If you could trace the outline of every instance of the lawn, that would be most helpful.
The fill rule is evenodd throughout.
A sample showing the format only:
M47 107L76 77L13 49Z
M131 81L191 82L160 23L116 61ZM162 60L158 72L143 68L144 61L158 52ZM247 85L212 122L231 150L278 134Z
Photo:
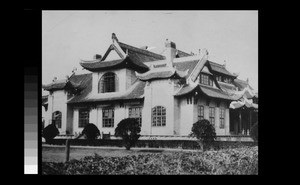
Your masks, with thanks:
M137 149L133 148L129 151L124 148L119 148L113 149L115 148L95 147L88 147L84 148L74 147L70 146L70 160L75 159L79 160L87 156L93 156L94 154L98 154L99 156L108 157L121 157L129 155L149 154L150 153L165 153L163 154L172 153L178 150L174 150L152 149ZM55 147L51 146L50 147L46 146L42 146L42 161L45 162L65 162L65 147L59 146ZM197 152L196 149L195 152Z

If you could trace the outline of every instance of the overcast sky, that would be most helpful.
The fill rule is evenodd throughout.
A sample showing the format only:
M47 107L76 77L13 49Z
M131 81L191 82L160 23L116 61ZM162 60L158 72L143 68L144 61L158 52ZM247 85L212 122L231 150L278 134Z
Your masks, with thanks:
M239 78L243 80L249 79L250 85L254 88L258 90L258 11L42 11L42 84L50 83L54 77L61 79L68 75L70 76L73 68L77 67L78 71L83 73L88 72L79 65L80 59L87 60L93 59L94 54L99 54L103 55L111 43L111 34L116 32L119 41L136 47L149 46L160 48L164 47L165 40L168 39L176 43L176 48L189 53L191 52L198 53L198 49L205 48L209 51L209 59L217 63L223 64L225 59L227 68L231 72L239 73Z

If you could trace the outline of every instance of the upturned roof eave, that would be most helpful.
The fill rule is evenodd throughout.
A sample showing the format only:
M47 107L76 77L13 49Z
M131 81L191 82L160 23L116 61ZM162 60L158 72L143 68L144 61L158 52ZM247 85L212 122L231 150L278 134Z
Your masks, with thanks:
M106 66L90 67L86 65L85 66L85 62L80 62L80 65L84 68L92 72L102 71L114 69L127 68L131 68L137 71L141 72L145 72L149 70L149 69L146 65L142 63L140 64L136 64L136 62L132 61L129 56L127 56L123 59L119 59L119 62L116 62L116 64ZM116 60L113 60L109 61L100 61L101 63L104 62L106 63L118 61ZM88 64L87 62L86 64Z

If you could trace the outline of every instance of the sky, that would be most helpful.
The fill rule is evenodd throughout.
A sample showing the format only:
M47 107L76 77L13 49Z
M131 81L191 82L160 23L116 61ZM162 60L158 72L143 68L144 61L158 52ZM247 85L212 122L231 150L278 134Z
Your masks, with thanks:
M168 39L176 44L176 48L188 53L192 52L197 54L199 49L206 48L209 53L209 60L217 63L222 64L226 61L226 67L230 72L239 73L238 78L244 80L249 79L249 83L254 89L258 90L258 11L42 11L42 83L45 84L51 83L53 78L64 79L68 75L70 76L74 67L76 67L78 73L88 73L79 64L80 60L91 60L95 54L99 54L103 56L106 51L112 42L110 34L115 33L119 41L137 47L148 46L150 47L163 48L166 39Z

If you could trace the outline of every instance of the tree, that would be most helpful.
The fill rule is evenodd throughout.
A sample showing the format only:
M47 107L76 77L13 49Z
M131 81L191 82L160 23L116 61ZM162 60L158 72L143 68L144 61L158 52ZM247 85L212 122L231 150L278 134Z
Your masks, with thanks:
M100 134L100 132L96 125L95 125L92 123L88 123L84 128L82 132L76 139L81 138L79 137L85 136L86 139L91 140L97 139Z
M141 129L139 124L136 119L132 118L128 118L121 120L119 124L117 126L115 130L115 136L117 137L121 137L124 143L126 149L129 150L136 142L139 138L140 136L139 132L140 134Z
M250 136L256 143L258 140L258 122L257 122L251 127L250 132Z
M215 141L216 137L216 134L214 126L207 120L205 119L201 119L203 120L199 120L195 123L194 123L192 127L190 136L198 138L197 139L202 151L203 151L205 147L211 144Z
M46 142L47 143L48 143L53 139L59 134L59 130L57 128L55 124L55 123L54 119L51 124L45 127L42 132L42 137L44 137Z

